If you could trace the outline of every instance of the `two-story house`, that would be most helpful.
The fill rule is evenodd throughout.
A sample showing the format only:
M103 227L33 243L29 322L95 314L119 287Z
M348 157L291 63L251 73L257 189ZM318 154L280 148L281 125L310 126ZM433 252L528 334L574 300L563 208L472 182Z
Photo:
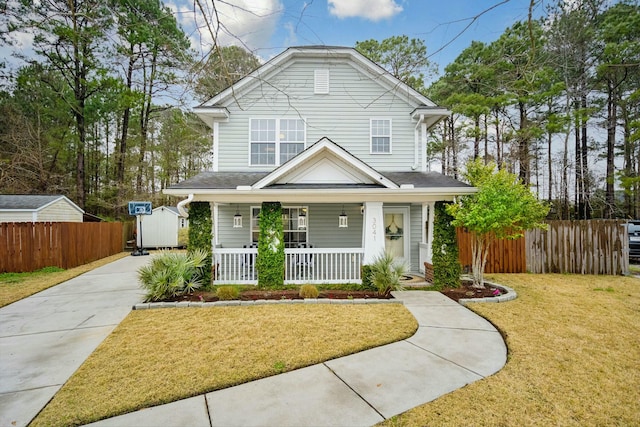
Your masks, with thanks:
M474 188L439 173L428 171L426 152L429 129L450 113L400 81L352 48L320 46L291 47L235 84L195 109L196 114L212 128L213 169L165 189L166 194L185 197L180 207L191 201L208 201L211 205L213 228L212 241L217 282L226 283L257 283L253 268L259 231L258 216L262 202L280 202L283 207L287 283L329 283L360 282L360 265L370 263L385 250L406 261L414 272L423 271L425 261L430 262L435 202L474 192Z

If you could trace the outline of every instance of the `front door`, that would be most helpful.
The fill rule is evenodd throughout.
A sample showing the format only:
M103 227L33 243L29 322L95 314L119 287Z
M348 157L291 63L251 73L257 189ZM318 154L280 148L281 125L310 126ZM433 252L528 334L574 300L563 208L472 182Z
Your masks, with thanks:
M395 257L407 262L410 260L409 247L410 237L409 230L409 208L405 207L390 207L384 209L385 250L390 253Z

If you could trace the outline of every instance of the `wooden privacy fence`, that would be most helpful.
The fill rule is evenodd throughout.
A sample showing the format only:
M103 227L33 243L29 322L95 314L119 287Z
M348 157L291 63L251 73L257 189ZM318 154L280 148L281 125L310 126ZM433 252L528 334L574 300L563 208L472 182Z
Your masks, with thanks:
M533 273L564 273L618 275L625 274L629 271L628 240L626 229L626 221L620 220L588 220L574 221L565 220L561 221L547 221L548 230L532 230L527 232L525 237L527 242L527 269Z
M490 248L485 269L485 273L523 273L527 271L525 247L525 239L522 238L514 240L500 240L493 243ZM459 252L459 259L464 271L471 272L472 259L471 244L472 234L461 228L456 229Z
M49 266L55 266L67 269L118 253L123 250L123 231L121 223L89 223L39 222L37 223L0 223L0 272L27 272L37 270Z
M629 273L628 240L626 230L626 222L622 220L583 220L577 221L559 220L546 222L548 230L535 229L525 232L525 237L515 240L501 240L493 244L488 255L485 273L566 273L608 275L619 275ZM457 234L460 261L464 269L471 271L471 234L459 228Z

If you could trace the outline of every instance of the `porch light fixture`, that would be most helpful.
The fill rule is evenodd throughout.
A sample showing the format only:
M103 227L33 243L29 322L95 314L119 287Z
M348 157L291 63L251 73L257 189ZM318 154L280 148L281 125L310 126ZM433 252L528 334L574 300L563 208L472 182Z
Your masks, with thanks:
M307 227L307 223L306 210L305 208L301 208L298 218L298 228L300 229L304 229Z
M339 228L348 228L348 217L344 209L344 205L343 205L342 209L342 213L339 216Z
M239 207L237 206L236 214L234 215L233 220L233 228L241 228L243 227L242 222L242 216L239 212Z

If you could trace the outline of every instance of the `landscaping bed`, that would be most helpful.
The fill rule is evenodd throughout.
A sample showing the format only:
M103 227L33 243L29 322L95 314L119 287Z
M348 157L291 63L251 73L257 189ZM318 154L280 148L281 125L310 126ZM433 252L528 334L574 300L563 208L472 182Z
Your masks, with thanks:
M499 296L505 293L503 289L486 284L484 289L480 289L472 287L473 282L468 280L464 280L459 288L445 288L439 291L443 294L457 302L461 299L490 298Z
M303 299L299 294L299 289L271 290L266 290L253 289L241 291L237 299L241 301L270 300L294 300ZM392 299L392 295L384 295L372 290L342 290L336 289L334 290L320 290L317 298L322 299ZM214 291L197 291L192 293L161 301L168 302L192 301L195 302L214 302L220 300Z

